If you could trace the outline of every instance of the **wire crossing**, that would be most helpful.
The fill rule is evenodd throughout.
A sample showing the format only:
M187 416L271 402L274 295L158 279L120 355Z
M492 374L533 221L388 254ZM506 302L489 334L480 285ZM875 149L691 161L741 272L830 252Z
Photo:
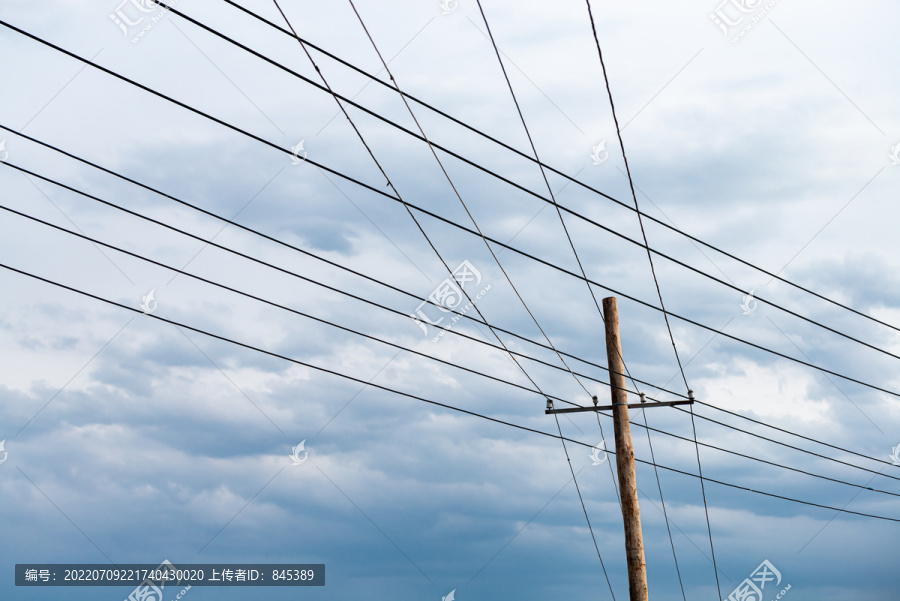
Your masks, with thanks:
M551 348L555 351L559 359L588 396L592 396L583 383L571 369L563 356L556 348L506 271L478 224L455 184L447 171L407 100L401 91L399 85L366 26L353 1L349 0L350 5L358 18L359 22L395 88L416 125L422 137L426 143L453 191L494 260L522 305Z
M604 81L616 130L617 136L623 156L627 176L651 271L673 351L689 397L693 399L692 391L687 381L683 366L679 356L653 262L653 258L644 226L631 172L616 112L608 75L601 48L591 7L590 0L585 0L595 41ZM709 519L709 514L704 484L702 478L700 482L709 537L710 547L719 598L721 597L715 554ZM690 408L698 467L698 471L702 477L702 470L694 420L693 404ZM660 497L677 571L677 559L663 499L660 486ZM648 444L650 441L650 434L647 430ZM678 571L679 583L681 584L680 571ZM681 592L684 596L683 584ZM659 484L658 471L656 475Z
M274 66L311 85L322 91L335 95L343 102L391 126L405 134L427 143L432 150L437 149L519 190L554 206L557 211L563 211L590 225L643 248L647 248L646 240L642 242L632 238L555 201L551 190L550 198L544 196L441 145L425 137L423 133L417 133L350 99L323 86L273 60L187 15L172 7L170 12ZM792 310L766 297L754 296L758 301L771 306L787 314L893 358L900 360L900 356L874 344L866 342ZM649 247L651 253L714 282L744 295L745 290L730 282L688 264L656 249ZM588 189L614 201L637 213L642 225L644 218L659 221L633 207L624 204L593 188ZM783 279L764 270L760 270L753 265L717 249L716 250L774 278ZM404 100L412 98L398 89L375 78L380 83L399 93ZM553 170L531 156L523 155L545 169ZM864 316L864 314L838 303L833 303ZM899 332L900 328L875 320ZM810 291L809 292L824 300L831 300ZM582 278L587 278L582 267ZM702 242L689 237L693 241L707 245ZM806 291L802 286L793 286ZM350 181L354 180L344 177Z
M676 347L673 335L672 335L672 330L668 319L669 314L678 319L682 319L680 316L669 313L663 303L663 298L659 287L659 282L656 279L656 273L653 266L653 255L665 256L650 247L649 245L646 232L644 231L643 221L641 220L643 216L648 218L650 217L641 212L635 193L635 188L631 177L630 169L628 169L629 182L631 186L631 191L634 198L634 206L631 210L634 210L637 214L640 223L641 223L642 237L644 242L641 246L646 249L649 260L651 264L651 271L653 272L654 281L659 295L660 307L651 307L658 311L662 311L673 347L675 349L676 359L678 359L680 373L685 381L685 385L687 386L687 380L679 358L678 358L678 351ZM354 335L359 335L375 342L384 343L385 344L393 346L394 348L399 348L403 350L407 350L429 360L435 360L443 363L450 367L460 368L468 371L477 376L485 377L507 385L517 388L518 390L523 390L529 392L530 394L543 394L539 389L536 390L529 388L528 386L523 386L523 385L507 381L492 376L483 372L472 370L454 363L438 359L429 355L424 353L420 353L407 347L402 347L401 345L377 337L371 336L333 322L329 322L325 320L318 320L326 325L334 326ZM699 452L699 446L704 446L709 448L719 449L721 451L750 459L759 460L759 459L746 456L729 449L724 449L706 443L702 443L697 440L696 427L694 422L694 413L693 408L691 409L691 423L692 423L692 429L693 429L693 442L697 454L698 470L699 474L686 474L693 477L699 477L703 492L704 507L706 508L706 493L705 493L704 482L715 482L721 485L732 486L741 490L748 490L755 493L763 494L769 496L795 502L807 505L831 509L824 505L820 505L799 500L785 497L734 485L723 483L703 476L702 466L700 465L700 452ZM396 197L387 193L384 193L384 190L376 191L374 186L371 186L355 180L349 180L368 189L381 193L383 197L389 198L394 201L403 204L406 210L415 221L417 217L413 216L413 212L417 215L425 214L444 223L455 227L459 227L459 225L451 222L451 221L438 216L436 214L425 211L414 205L405 203L404 200L398 192ZM473 321L473 323L481 323L492 329L492 331L500 344L503 345L503 349L500 347L489 342L480 341L480 340L475 340L481 343L487 344L493 348L506 353L515 361L515 357L520 357L527 360L539 361L548 365L551 365L536 358L529 357L526 354L512 351L511 349L506 348L506 345L501 342L497 332L508 333L515 336L518 336L517 334L511 334L512 333L500 328L496 328L496 333L493 328L484 320L484 317L479 314L481 320L468 316ZM585 359L573 355L572 354L563 352L556 349L556 347L550 344L550 347L541 344L527 339L526 338L519 336L519 338L522 339L549 350L551 346L553 351L555 351L565 366L566 369L562 371L568 371L577 381L579 377L583 377L586 379L606 384L588 376L585 376L584 374L576 374L576 372L570 368L563 357L565 356L589 365L593 365ZM840 480L819 474L803 471L789 466L782 465L778 463L763 461L763 463L767 463L774 466L784 468L811 476L828 480L830 480L836 483L852 486L862 489L874 490L875 492L898 496L897 494L888 491L879 490ZM758 424L773 428L789 435L797 436L804 439L818 444L822 444L835 449L846 450L836 445L820 441L810 437L802 436L802 435L776 427L745 416L742 416L736 413L726 411L708 403L701 403L720 411L724 411L737 417L740 417L741 419L746 419ZM174 99L168 97L162 96L166 100L174 102L183 107L194 112L203 115L205 117L210 118L224 126L236 131L245 135L249 135L251 137L270 146L272 148L277 148L280 150L287 152L283 149L277 147L277 146L248 132L238 129L223 120L221 121L204 113L198 113L198 111L186 105L174 100ZM568 236L568 230L565 223L565 220L563 219L562 211L570 212L566 208L556 202L556 198L554 196L552 190L550 190L548 185L548 189L550 193L550 200L548 201L555 205L556 210L565 230L573 251L576 255L576 259L579 259L574 244L573 245L571 237ZM822 325L825 328L841 336L844 336L845 338L855 341L875 349L876 350L889 355L891 355L891 353L885 351L885 350L856 339L841 331L835 330L821 324L817 324L817 322L812 321L801 315L795 313L790 313L798 318L805 319L811 323L813 323L817 325ZM596 285L602 288L600 285L593 282L586 275L584 268L582 266L580 260L578 260L579 266L581 273L580 276L577 273L566 272L573 277L576 277L576 279L580 279L585 282L592 296L594 297L594 292L592 286ZM537 154L533 142L529 133L528 137L532 147L532 150L534 150L534 158L532 159L526 156L528 158L540 166L545 182L547 182L547 176L544 170L546 168L548 172L553 172L553 169L544 164ZM462 228L461 226L460 228L462 231L465 231L471 235L479 235L482 240L491 249L490 243L493 243L493 241L484 235L477 223L473 222L476 231L467 228ZM671 469L664 466L657 466L653 452L652 443L650 442L650 431L651 429L648 424L645 429L647 430L648 442L650 444L650 461L649 464L654 466L654 470L656 471L657 484L659 485L659 476L657 471L659 467L662 467L663 469ZM421 127L419 128L421 136L431 149L432 152L440 164L440 159L437 152L434 150L437 149L445 153L449 153L437 144L432 144L432 141L425 136L424 131L421 131ZM571 460L569 460L568 452L566 448L566 441L571 439L567 439L562 436L561 430L557 421L558 430L559 430L559 437L548 433L540 433L544 435L551 436L555 438L560 438L565 451L567 459L571 470ZM264 303L279 307L279 308L291 311L291 309L283 305L275 305L260 297L256 297L251 295L247 297L257 302ZM404 103L406 104L408 109L410 108L406 100L407 98L414 101L416 100L410 96L406 94L397 86L395 81L395 85L392 89L395 89L398 94L404 99ZM128 253L129 251L125 251L124 249L120 249L104 243L98 240L94 240L94 239L84 236L82 236L85 240L93 241L96 243L109 247L122 252ZM887 465L888 461L876 459L854 451L846 451L862 458L878 461ZM339 99L342 99L342 97L334 91L329 88L326 89L329 91L334 99L338 102L341 107L341 101ZM792 448L798 448L787 445L785 443L763 437L753 433L748 433L754 436L757 436L766 440L772 440L772 442ZM863 515L867 517L878 518L878 519L893 519L880 516L869 515L869 514L858 513L858 512L846 512L851 514ZM161 96L152 89L141 86L130 80L124 80L135 85L141 87L146 91L153 94L156 94L157 96ZM609 79L606 79L606 69L604 64L603 70L604 70L604 78L606 79L607 91L610 97L610 102L612 103L612 95L609 89ZM660 492L660 498L663 505L663 512L666 517L667 530L668 529L668 518L665 512L665 501L663 500L663 495L662 495L661 486L659 492ZM532 257L523 253L516 251L521 255L545 264L550 264L547 262L538 259L536 257ZM210 285L214 286L222 286L211 280L201 280ZM560 400L561 402L566 402L570 404L574 404L571 401L564 401L558 397L556 397L547 394L547 397ZM34 219L33 217L15 211L11 211L25 218ZM618 128L618 121L616 124L617 125L617 133L619 137L620 144L622 143L621 131ZM380 284L397 290L400 290L385 282L378 282ZM301 316L306 317L316 320L317 318L308 314L299 313ZM696 417L701 419L706 419L716 423L720 423L720 422L715 422L715 420L712 420L699 414ZM663 433L680 439L685 440L684 438L667 432L662 432ZM57 227L44 221L36 220L41 223L50 227ZM332 173L337 173L337 172L320 165L316 165ZM76 236L77 234L68 230L65 230L64 228L56 228ZM5 268L12 271L18 271L19 273L25 273L10 267L4 265ZM283 242L279 241L276 238L272 237L269 239L279 244L283 244ZM726 424L722 424L729 428L733 428L742 432L747 432ZM364 302L370 302L370 300L361 297L355 297ZM124 79L113 72L109 71L106 72L121 79ZM368 278L370 280L374 279L354 271L363 278ZM709 515L708 515L708 509L706 509L707 512L707 526L709 531ZM853 309L850 309L849 307L844 307L849 310L858 313L861 315L866 316ZM87 63L102 70L103 68L99 67L92 62ZM839 463L845 463L832 458L824 457L832 461L838 461ZM897 479L897 478L888 474L881 474L890 478ZM555 365L551 366L557 369L562 370L563 368ZM333 265L344 270L345 268L334 263ZM248 260L254 260L253 257L248 255L246 257ZM43 42L44 41L34 37L29 34L24 34ZM232 291L241 294L241 292L236 289L230 289ZM889 324L883 324L894 329L898 329ZM711 531L710 531L710 544L712 549L712 537L711 537ZM307 49L307 56L310 57L310 60L312 60L312 57ZM338 174L340 177L347 179L344 174ZM321 72L320 73L318 67L313 63L317 71L321 75ZM317 257L319 260L324 260L329 263L331 261ZM757 347L767 351L771 350L763 347ZM671 530L669 529L670 542L673 540L671 538ZM390 180L388 180L388 184L392 189L393 185L390 183ZM506 424L514 427L519 427L515 424ZM393 311L392 309L389 309L388 307L382 306L382 308ZM641 244L639 242L632 240L629 242ZM676 571L678 571L677 558L675 560L676 561ZM344 112L349 121L349 116L345 110ZM846 465L852 465L853 467L859 467L849 463L846 463ZM253 350L258 350L262 352L267 352L261 349L254 349ZM677 473L685 473L685 472L679 472L678 470L672 470ZM718 585L718 574L716 570L717 585ZM591 22L593 27L593 16L591 15ZM737 338L734 339L741 342L746 342ZM528 376L524 369L521 369L525 375ZM135 254L132 255L144 259L144 257L141 257ZM811 367L815 367L812 364L805 364ZM839 374L834 374L839 377L845 377ZM804 452L809 452L803 449L797 449ZM597 546L596 538L594 540L595 547ZM527 131L527 126L523 120L523 125L525 126ZM715 555L713 550L713 560L715 561ZM597 414L598 425L599 423L599 414ZM479 417L486 417L488 419L492 419L487 416L479 416ZM661 432L660 430L653 429L655 432ZM762 302L769 302L763 299L760 299ZM600 60L602 63L603 58L601 54ZM394 311L394 313L402 314L401 312ZM783 357L793 360L792 358L786 356ZM897 395L890 391L885 391L889 393ZM682 592L684 596L683 584L682 584ZM596 39L596 28L594 32L595 38ZM627 158L626 158L626 169L629 166L627 165ZM244 228L247 231L253 231L247 228ZM672 260L679 263L676 259L672 258ZM378 306L376 303L372 303L373 306ZM531 383L537 386L532 379ZM590 4L588 3L588 8L590 12ZM18 167L12 166L14 169L19 169ZM679 396L684 396L678 393L673 393L673 394L678 394ZM615 117L615 110L613 106L614 117ZM844 306L838 303L834 303L843 307ZM673 546L673 556L675 551L674 549L674 543ZM2 23L8 27L10 27L6 23ZM20 169L22 172L26 172L26 170ZM4 207L5 210L10 211L11 210ZM318 285L321 285L318 282L313 282ZM455 331L452 332L455 334L460 334ZM579 486L576 480L576 488ZM584 504L582 499L582 505L584 510ZM585 517L588 517L585 509ZM627 295L621 295L624 297L628 298ZM680 581L680 571L679 571L679 583ZM15 29L21 33L21 30L17 30L16 28L12 28ZM393 82L393 75L390 76ZM431 247L437 252L437 249L434 249L434 246ZM343 291L340 292L343 294L347 294ZM336 374L343 377L343 374ZM637 384L634 383L634 386L637 388ZM575 475L574 472L572 473L574 479ZM599 42L598 42L598 52L599 52ZM623 156L624 156L624 146L623 146ZM731 287L737 290L737 288L733 286ZM598 227L603 227L602 225L598 225ZM158 263L157 264L161 266L165 266ZM448 264L444 263L446 268ZM191 275L185 272L185 275ZM106 302L104 299L98 299ZM458 408L453 408L453 410L457 410ZM612 588L610 588L610 592L612 593ZM81 292L77 290L74 290L76 292ZM866 470L874 472L874 470ZM588 522L590 526L590 522L588 518ZM294 36L297 37L299 41L299 36ZM73 158L78 158L71 155ZM379 170L382 167L379 165ZM385 179L388 176L385 174ZM429 240L429 245L432 242ZM827 299L829 302L834 302ZM585 393L588 390L585 388ZM701 325L700 327L707 327ZM336 372L329 372L329 373L336 373ZM645 416L645 423L646 423L646 416ZM579 490L579 497L580 497L580 490ZM593 530L591 532L593 537ZM69 55L73 56L70 52ZM809 292L814 295L815 293ZM443 406L450 408L446 405ZM230 1L229 4L233 4ZM495 50L496 50L496 44L495 44ZM520 111L520 117L521 117L521 111ZM512 184L518 186L518 184ZM31 274L25 274L31 276ZM404 294L410 294L405 292ZM820 298L823 298L819 294ZM643 301L637 301L637 302L643 302ZM294 313L298 313L295 310ZM549 337L547 341L549 343ZM828 373L834 373L829 371ZM493 419L492 421L498 421ZM578 443L578 444L584 444L584 443ZM598 549L598 555L599 555L599 549ZM501 66L502 66L502 61L501 61ZM410 109L412 115L412 110ZM416 121L418 126L418 121ZM311 162L311 164L316 164ZM109 171L106 172L113 173ZM565 272L565 270L560 270ZM703 273L698 271L698 273ZM782 278L777 279L782 280ZM42 280L48 282L47 280ZM70 290L74 289L68 288ZM596 298L595 298L595 303L596 303ZM815 453L810 453L816 455ZM605 567L604 567L604 572L605 572ZM365 28L365 25L362 26ZM362 142L365 144L365 141ZM462 198L459 199L462 201ZM523 367L520 365L520 368ZM301 45L303 42L301 41ZM415 115L413 115L415 119ZM422 228L420 227L420 231ZM424 234L424 230L422 232ZM348 270L352 272L352 270ZM363 138L360 136L361 139ZM383 174L385 173L382 171ZM543 200L547 201L546 199ZM374 156L372 158L375 158ZM451 183L452 186L452 180ZM895 357L896 355L893 355Z
M290 155L291 151L224 121L123 76L22 30L1 20L0 25L7 27L93 67L197 114L282 152ZM675 313L668 311L668 315L687 323L776 356L818 371L900 398L900 393L853 378L752 342ZM304 161L309 163L375 193L405 205L464 231L477 235L473 230L396 197L375 186L370 185L308 158ZM581 275L491 238L487 237L490 242L576 278L583 279ZM608 291L614 295L627 299L657 311L663 311L660 307L589 279L591 284Z
M277 271L349 297L406 318L405 313L375 302L328 285L322 282L282 268L270 263L245 254L215 242L190 233L178 228L125 208L48 177L23 168L7 161L3 165L37 178L115 209L196 240L201 241L210 246L249 260ZM698 415L699 418L724 427L776 444L833 462L862 470L900 481L898 477L879 472L791 445L742 429L702 415ZM864 458L890 465L887 461L878 459L812 438L800 435L784 429L769 425L733 412L722 409L708 403L700 403L705 406L763 425L788 434ZM771 462L752 456L746 455L706 443L699 443L700 445L755 461L791 470L808 475L887 494L896 494L858 485ZM423 299L401 289L393 287L379 280L320 257L303 249L281 242L287 247L314 258L324 261L330 265L340 268L373 282L403 293L418 301L429 302L428 299ZM129 180L138 185L186 206L194 208L198 211L213 216L217 216L191 204L139 183ZM456 330L449 330L453 334L493 348L502 352L502 348L487 341L472 337ZM517 356L560 370L565 371L562 367L556 365L525 354L516 352ZM68 232L114 250L136 255L107 243L72 232ZM655 432L683 440L691 440L662 430L649 428ZM279 242L278 240L267 236L239 224L234 224L235 226L255 233L264 238ZM580 373L580 376L608 386L611 384ZM550 398L575 406L579 405L568 400L550 395ZM34 220L40 221L35 218L10 210L15 213ZM515 333L501 330L515 337ZM221 218L226 222L234 223L226 219ZM175 270L189 276L186 272ZM526 338L520 340L533 342ZM635 424L647 428L649 427L641 424ZM676 407L680 412L685 410ZM61 230L56 226L50 226ZM99 169L106 169L98 166ZM475 323L483 323L479 321Z
M449 275L453 277L453 270L445 260L429 237L409 206L404 200L376 157L374 153L355 124L344 106L329 84L304 43L297 33L279 4L277 0L273 0L273 2L289 27L315 70L358 137L389 186L394 192L397 199L401 202L423 236L446 269ZM540 387L532 377L524 368L513 353L511 353L494 328L487 321L480 309L462 285L459 289L465 295L471 305L479 315L495 337L500 345L506 348L508 354L525 376L537 390L541 391Z
M722 255L738 262L762 274L777 280L805 293L878 324L900 332L900 328L814 291L754 264L690 234L647 213L640 212L641 217ZM545 163L538 161L533 157L519 150L412 95L402 92L400 93L408 99L452 122L512 152L525 159L536 163L555 174L580 187L605 198L630 211L636 211L634 207L615 198ZM371 81L385 87L392 87L387 83L350 62L320 47L305 39L309 47L362 75ZM289 31L231 0L223 1L264 24L287 35L292 35ZM174 9L170 9L184 18L191 19ZM434 144L437 148L441 149L440 145ZM770 300L763 303L772 304ZM198 22L190 20L201 26Z
M405 295L416 301L433 303L430 299L421 297L306 250L209 211L76 155L0 124L0 128L103 172L177 203L259 237L310 257L374 283ZM893 465L889 461L867 455L836 445L796 433L702 401L695 401L696 403L753 423L843 452L886 465ZM82 191L65 185L58 181L6 162L5 165L83 195ZM699 415L703 419L778 444L784 444L751 432ZM499 331L540 347L540 343L498 327ZM369 300L351 295L358 300L401 315L405 314ZM564 352L569 357L596 368L606 370L604 366ZM476 338L472 338L455 330L449 330L453 334L469 338L481 344L490 345L492 343ZM679 393L661 388L651 383L637 379L639 383L679 396ZM822 455L814 454L818 457L856 467L857 466ZM609 383L595 379L585 374L578 375L609 387ZM453 312L478 324L485 324L468 314L463 315ZM564 369L556 365L544 362L546 366L556 369ZM789 448L805 452L809 451L789 445L783 445ZM518 353L522 357L541 362L539 359ZM339 289L328 287L328 289L343 294L347 294ZM886 477L900 480L899 478L882 473ZM322 286L321 282L315 281L311 283ZM640 391L628 391L636 395ZM866 470L872 473L880 473L873 470ZM293 273L294 277L305 277ZM647 397L651 400L658 400L651 397Z
M0 262L0 267L9 271L133 313L145 315L149 318L185 329L237 346L273 357L323 373L332 375L394 394L503 425L551 438L558 439L559 435L546 432L413 394L401 391L342 373L338 371L299 360L193 326L160 316L154 313L145 313L140 309L114 301ZM899 523L900 519L824 505L726 482L663 465L657 464L660 468L689 477L698 478L724 486L769 497L846 514ZM564 436L565 441L587 448L594 448L590 444ZM654 465L649 461L635 458L636 462L648 465ZM612 449L606 452L616 454Z

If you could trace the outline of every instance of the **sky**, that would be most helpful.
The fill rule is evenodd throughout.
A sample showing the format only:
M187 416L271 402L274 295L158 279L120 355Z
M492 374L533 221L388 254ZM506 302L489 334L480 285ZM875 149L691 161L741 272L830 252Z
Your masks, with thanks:
M15 587L14 565L28 563L324 563L326 586L253 588L258 599L626 599L628 592L622 516L617 498L612 418L606 413L544 414L547 395L560 407L609 398L603 321L592 298L617 297L623 356L638 389L654 400L678 400L691 388L701 404L630 412L649 587L654 601L725 599L761 566L775 568L759 599L895 599L900 451L900 246L895 235L900 161L900 60L895 50L896 4L730 0L591 4L624 149L617 132L585 2L482 1L438 0L279 2L293 28L311 47L276 29L286 24L274 1L176 0L170 12L149 0L10 2L0 5L0 21L107 69L106 73L6 26L0 29L0 286L3 290L0 401L1 590L3 599L125 600L131 587ZM248 590L233 587L166 588L163 599L246 599ZM316 74L352 103L343 114ZM415 100L407 107L390 84L380 53L399 87ZM486 17L514 93L514 102L487 31ZM669 338L643 234L672 330ZM461 284L470 299L441 294ZM465 317L422 302L431 297Z

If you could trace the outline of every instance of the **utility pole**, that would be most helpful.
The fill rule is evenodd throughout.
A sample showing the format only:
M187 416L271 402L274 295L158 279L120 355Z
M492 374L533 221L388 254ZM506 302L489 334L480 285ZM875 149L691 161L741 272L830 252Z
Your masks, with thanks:
M612 407L615 437L616 458L624 526L630 601L648 601L648 589L645 558L637 490L633 447L630 428L627 392L625 387L624 364L619 333L619 324L616 297L607 297L602 300L605 319L606 344L611 387Z
M548 399L545 413L552 414L591 411L612 410L615 434L615 449L624 526L630 601L648 601L648 592L646 568L636 482L635 461L630 429L629 408L647 408L690 404L694 402L693 391L689 391L688 400L647 403L641 392L641 402L629 404L626 387L624 364L619 333L619 324L616 297L609 297L602 300L605 322L605 329L608 363L610 377L612 405L598 406L597 396L593 397L594 406L554 409L552 400Z

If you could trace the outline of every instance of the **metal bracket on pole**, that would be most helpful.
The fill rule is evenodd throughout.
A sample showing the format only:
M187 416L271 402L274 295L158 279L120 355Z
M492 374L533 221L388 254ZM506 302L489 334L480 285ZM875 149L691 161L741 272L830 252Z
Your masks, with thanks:
M549 414L572 413L590 411L610 410L617 405L591 406L583 406L559 409L554 409L552 401L548 399L547 409L545 410L545 414ZM652 402L630 403L626 405L631 409L640 408L648 408L681 405L690 405L694 403L695 399L691 398L689 400Z

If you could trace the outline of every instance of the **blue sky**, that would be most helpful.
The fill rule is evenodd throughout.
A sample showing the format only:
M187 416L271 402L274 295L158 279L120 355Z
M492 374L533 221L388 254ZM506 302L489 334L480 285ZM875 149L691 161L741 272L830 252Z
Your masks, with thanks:
M0 465L3 599L124 599L126 588L24 589L13 585L13 564L29 562L116 563L325 563L328 583L322 588L253 590L257 599L459 599L611 599L560 441L361 384L367 382L552 434L557 430L541 396L506 353L471 340L496 341L487 329L464 320L435 342L408 317L448 274L402 205L377 192L391 190L331 97L174 14L136 2L4 2L0 19L268 141L269 147L2 27L0 193L3 206L294 310L294 314L6 212L0 220L0 252L6 265L138 309L152 289L154 315L358 379L353 381L240 347L2 269L0 432L8 456ZM836 3L728 2L593 3L595 18L640 207L650 216L890 325L900 323L896 191L900 175L896 6L884 1L859 9ZM672 318L672 331L691 387L705 403L883 461L873 461L766 428L704 405L695 409L703 472L707 478L832 507L900 519L891 453L900 443L899 398L717 335L722 332L889 391L900 391L893 357L788 315L774 303L893 354L900 354L898 331L825 302L645 220L651 247L733 285L737 291L657 256L655 268L668 310L712 329ZM721 594L717 590L699 480L637 464L650 596L661 601L682 599L671 546L689 599L723 599L766 559L778 568L789 599L895 599L896 523L839 513L707 482L705 489ZM628 205L633 202L584 2L496 2L482 2L536 147L545 163ZM531 150L474 0L360 2L356 6L402 89L524 153ZM579 270L555 210L539 198L441 153L444 166L484 234L571 272ZM495 245L498 259L553 344L564 352L605 367L603 324L583 281ZM621 515L608 462L592 465L590 446L612 442L612 419L579 413L560 422L577 479L614 594L623 600L628 594ZM350 116L404 200L461 225L472 223L425 144L353 107ZM452 269L466 260L479 272L477 307L490 323L540 343L544 339L480 238L421 213L419 222ZM566 224L590 279L654 306L659 302L644 248L566 214ZM623 353L633 376L683 395L684 387L661 314L619 294ZM349 3L282 3L299 35L382 79L387 78ZM175 8L311 79L317 75L298 43L222 1L179 0ZM430 139L542 196L547 191L538 166L414 103L414 114ZM409 130L417 127L397 94L315 51L312 55L334 90ZM692 475L698 471L690 414L659 407L647 413L652 443L657 463ZM560 204L634 240L642 238L636 214L551 172L547 178ZM307 252L261 238L30 142L19 133L46 142ZM525 369L544 392L582 405L589 397L567 371L523 359ZM188 232L189 238L10 167L15 165ZM509 349L560 367L554 352L501 333ZM296 314L301 312L473 370L468 372ZM185 599L245 599L246 590L194 587ZM862 490L722 452L714 447L890 493ZM250 11L283 24L273 2L239 0ZM647 430L634 425L635 456L650 461ZM711 419L817 453L818 457L712 423ZM572 370L605 381L602 368L572 359ZM590 393L609 399L609 388L582 377ZM311 160L366 183L369 190L316 166ZM308 458L295 466L290 453L303 440ZM674 542L670 544L660 502L661 488ZM737 23L722 33L715 16ZM268 263L250 261L204 240Z

